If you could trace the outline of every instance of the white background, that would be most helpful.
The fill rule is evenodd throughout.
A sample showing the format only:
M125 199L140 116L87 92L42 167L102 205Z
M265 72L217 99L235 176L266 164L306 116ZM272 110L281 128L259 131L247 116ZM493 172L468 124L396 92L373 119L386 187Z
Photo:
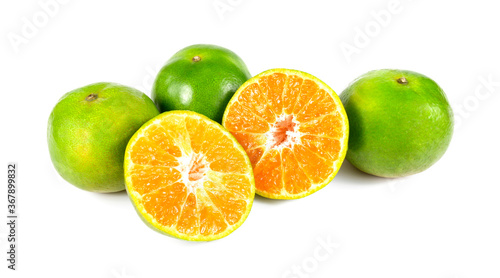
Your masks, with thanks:
M19 163L19 225L18 272L7 270L4 258L0 264L0 277L104 277L113 278L168 277L300 277L292 272L301 269L303 277L466 278L500 277L500 197L499 166L500 72L499 6L493 1L469 1L399 0L394 8L387 8L391 0L361 1L222 0L186 1L69 1L51 8L49 17L41 4L50 0L31 1L4 1L0 4L1 148L2 179L6 179L6 165L10 161ZM136 87L149 95L153 79L159 67L180 48L196 43L210 43L227 47L242 57L253 75L270 68L282 67L303 70L321 78L339 94L356 77L372 69L393 68L413 70L430 76L445 90L455 111L457 124L451 145L442 159L427 171L403 179L381 179L361 173L346 162L330 185L304 199L289 201L270 201L257 196L250 216L240 228L224 239L206 243L193 243L166 237L151 230L140 221L125 193L102 195L79 190L60 178L50 162L46 139L46 126L50 111L64 93L90 83L108 81ZM1 181L0 216L6 219L6 181ZM1 259L6 257L6 224L0 226ZM23 34L28 21L35 24L36 30ZM357 49L350 56L342 51L347 45ZM487 89L481 80L489 79L497 83ZM319 242L334 242L335 248L325 249ZM377 24L375 14L391 15ZM361 32L368 35L363 42Z

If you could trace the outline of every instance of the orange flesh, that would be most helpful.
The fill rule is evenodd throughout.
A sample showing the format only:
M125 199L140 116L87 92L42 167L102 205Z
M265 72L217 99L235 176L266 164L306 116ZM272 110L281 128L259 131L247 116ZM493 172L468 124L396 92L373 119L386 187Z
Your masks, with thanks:
M246 151L253 166L257 193L267 197L291 197L302 194L312 189L326 180L337 170L335 164L346 147L344 143L346 136L346 120L341 116L339 104L326 89L312 79L294 74L287 74L280 72L274 72L260 77L253 83L247 84L245 88L241 88L238 97L229 106L224 119L224 125L235 137Z
M247 164L245 154L235 147L235 142L219 129L193 116L168 115L168 120L159 120L148 126L142 132L143 136L138 136L128 152L130 160L127 171L131 181L128 190L138 201L146 213L167 230L173 230L181 235L192 236L200 238L216 235L225 231L242 219L251 206L252 194L251 167Z

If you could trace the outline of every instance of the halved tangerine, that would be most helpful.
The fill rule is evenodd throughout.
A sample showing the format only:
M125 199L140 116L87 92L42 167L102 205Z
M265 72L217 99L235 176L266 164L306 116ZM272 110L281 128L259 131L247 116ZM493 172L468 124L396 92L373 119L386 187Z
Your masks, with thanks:
M253 202L255 187L251 164L244 150L233 136L219 124L202 115L187 111L173 111L161 114L143 125L130 140L126 149L124 168L127 191L139 215L149 226L158 231L182 239L204 241L213 240L226 236L240 226L248 216Z
M297 70L273 69L264 72L250 79L239 88L228 104L223 119L223 124L236 138L247 152L253 167L257 195L275 199L295 199L309 195L327 185L335 176L344 160L347 149L349 128L348 121L344 108L337 94L326 84L312 75Z

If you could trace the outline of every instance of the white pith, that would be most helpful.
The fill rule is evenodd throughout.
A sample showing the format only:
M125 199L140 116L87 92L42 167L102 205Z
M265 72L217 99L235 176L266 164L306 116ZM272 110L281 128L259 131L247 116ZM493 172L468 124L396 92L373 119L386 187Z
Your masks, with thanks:
M173 168L177 169L181 173L181 177L180 182L186 186L188 194L193 193L196 195L197 188L203 187L203 184L206 180L206 173L209 168L209 164L203 154L191 152L192 153L183 155L177 159L179 165ZM190 174L193 169L196 165L194 164L198 164L202 170L199 174L196 180L193 180L193 176Z
M298 130L300 123L290 114L284 113L277 117L275 124L270 128L270 130L265 133L266 138L266 142L265 149L268 150L274 149L281 152L283 148L288 148L292 149L295 144L301 144L300 138L301 140L302 134ZM279 132L277 127L278 123L285 121L287 117L292 116L292 123L295 125L292 131L286 131L286 140L277 145L275 144L277 143L275 137L276 132Z

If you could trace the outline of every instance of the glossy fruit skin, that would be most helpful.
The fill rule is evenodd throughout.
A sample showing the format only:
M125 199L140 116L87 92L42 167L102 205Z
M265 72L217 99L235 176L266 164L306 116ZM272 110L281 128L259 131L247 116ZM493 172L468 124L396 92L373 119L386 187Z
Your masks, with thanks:
M126 145L134 133L147 121L159 114L157 108L149 97L136 89L113 83L106 83L102 82L89 85L72 91L64 95L53 109L48 122L47 139L51 159L56 170L66 181L81 189L93 192L107 193L121 191L125 189L123 164Z
M233 51L214 45L197 44L184 48L170 58L157 75L152 91L152 98L161 112L173 110L188 110L202 114L219 123L221 122L226 105L239 87L251 76L244 62Z
M453 132L453 113L446 96L442 89L431 79L421 74L412 71L383 69L369 72L356 79L343 91L340 97L343 103L349 118L350 130L349 147L346 158L356 167L362 171L374 175L384 177L399 177L411 175L424 171L440 159L445 152L451 140Z

